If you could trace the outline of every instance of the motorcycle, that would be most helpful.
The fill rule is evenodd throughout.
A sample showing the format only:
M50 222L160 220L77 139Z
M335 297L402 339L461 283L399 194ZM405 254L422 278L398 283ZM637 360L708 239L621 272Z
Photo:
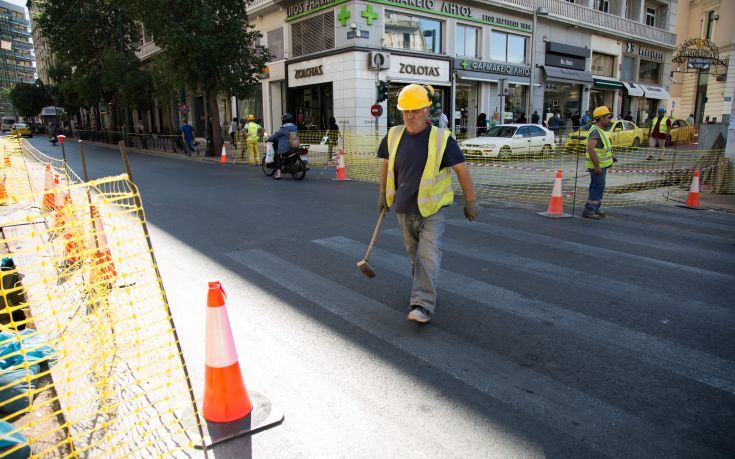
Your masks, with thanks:
M294 149L293 149L282 155L281 164L281 169L282 173L290 173L295 180L304 180L306 173L309 169L307 156L309 148L309 145L303 145ZM261 162L261 166L263 171L266 176L270 177L274 175L276 170L274 162L266 162L266 156L264 156Z

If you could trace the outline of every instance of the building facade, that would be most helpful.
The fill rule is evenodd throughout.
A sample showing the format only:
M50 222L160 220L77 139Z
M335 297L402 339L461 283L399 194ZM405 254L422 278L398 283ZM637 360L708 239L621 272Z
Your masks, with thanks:
M4 1L0 1L0 89L8 88L19 82L31 83L35 82L35 72L33 46L30 40L31 36L29 28L29 22L26 18L24 8ZM0 96L0 116L15 116L14 108L8 98Z
M677 48L674 55L678 62L674 62L671 81L672 111L678 118L687 118L690 114L694 115L696 123L723 121L732 113L735 94L735 2L728 0L687 0L679 2L681 14L677 27Z
M629 110L639 122L669 101L668 80L676 38L673 32L677 14L677 0L490 0L484 2L427 0L308 0L304 1L256 0L248 9L250 21L263 35L263 42L275 57L263 74L259 93L239 103L263 119L268 131L278 126L282 112L292 112L303 129L325 129L331 116L343 130L359 133L385 132L388 126L401 123L400 114L395 107L398 91L408 83L430 84L440 95L440 106L456 130L473 131L480 113L499 122L559 110L565 119L605 103L618 115L625 116ZM379 81L388 82L387 100L380 102L382 113L377 119L371 115Z

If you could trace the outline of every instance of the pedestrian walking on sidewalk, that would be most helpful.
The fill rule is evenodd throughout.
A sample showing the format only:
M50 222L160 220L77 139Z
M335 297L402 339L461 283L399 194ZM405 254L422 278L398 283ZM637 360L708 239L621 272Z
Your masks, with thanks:
M395 210L408 257L411 263L413 281L409 307L408 320L424 324L430 321L436 305L436 282L442 257L441 247L445 223L443 207L453 204L454 199L450 169L454 170L463 192L465 201L464 214L471 221L477 218L479 211L470 175L459 146L449 130L425 124L431 102L429 92L434 89L416 84L410 84L402 89L398 97L397 107L402 113L404 124L392 127L379 146L378 157L383 159L380 178L379 209L388 211L391 207Z
M229 132L228 132L231 139L231 144L234 148L235 146L235 137L236 135L239 131L240 130L238 118L237 117L233 117L229 127Z
M611 167L614 161L611 142L605 129L610 123L612 115L607 106L600 106L593 111L592 117L594 121L588 132L587 138L586 159L585 166L588 170L591 178L588 195L588 199L583 210L583 217L591 219L599 220L605 216L604 212L600 211L601 202L603 197L605 186L607 169Z
M262 128L255 120L254 115L250 114L246 117L247 123L245 127L247 134L246 140L248 161L249 165L259 165L260 161L258 147Z
M187 158L191 158L196 151L196 147L194 138L194 134L192 126L187 123L186 119L180 129L182 134L182 138L184 146L184 150Z
M671 126L671 119L665 115L666 110L663 106L658 109L658 116L652 120L649 129L649 146L657 148L657 159L662 161L663 154L663 150L669 138L669 134ZM653 155L649 155L646 160L652 160L654 156Z

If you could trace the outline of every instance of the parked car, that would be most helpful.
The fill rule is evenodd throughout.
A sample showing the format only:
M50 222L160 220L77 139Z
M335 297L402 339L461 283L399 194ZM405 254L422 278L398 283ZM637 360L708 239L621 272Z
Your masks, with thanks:
M670 140L671 144L689 145L693 143L695 135L695 127L683 119L672 119L671 127L669 133L671 138ZM648 120L640 126L644 132L644 142L648 141L652 124L652 120Z
M502 124L492 128L478 137L467 139L460 143L460 148L466 156L494 157L507 158L512 155L526 155L539 153L551 154L554 143L554 134L549 130L539 125L533 124Z
M604 129L607 133L613 147L637 147L645 142L643 129L637 126L632 122L624 120L611 120L610 124ZM566 147L586 147L587 141L587 134L592 124L591 122L571 133L566 143Z
M21 136L28 137L32 137L33 135L32 131L29 125L25 123L13 123L11 130L11 135Z

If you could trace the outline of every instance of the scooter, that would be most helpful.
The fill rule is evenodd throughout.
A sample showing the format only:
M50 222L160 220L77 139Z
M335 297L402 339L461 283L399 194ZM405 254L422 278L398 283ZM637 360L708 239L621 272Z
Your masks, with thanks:
M295 180L304 180L306 173L309 169L307 156L309 148L309 145L302 145L282 155L281 164L281 171L284 173L290 173ZM266 157L264 156L261 162L261 166L263 171L266 176L273 176L276 171L274 162L266 162Z

